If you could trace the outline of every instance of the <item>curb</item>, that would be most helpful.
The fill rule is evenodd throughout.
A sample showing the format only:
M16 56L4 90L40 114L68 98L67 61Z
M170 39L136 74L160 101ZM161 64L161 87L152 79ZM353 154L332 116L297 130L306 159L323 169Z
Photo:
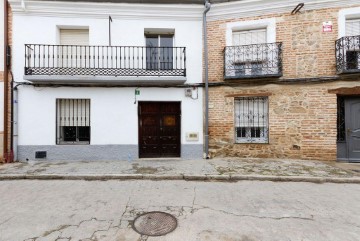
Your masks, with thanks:
M284 182L299 182L322 183L343 183L360 184L360 178L358 177L347 178L329 177L313 177L291 176L271 176L249 175L211 175L213 174L205 175L191 175L185 174L163 175L141 174L80 174L76 175L58 174L40 174L36 175L26 174L2 174L0 177L0 181L23 180L79 180L96 181L100 180L104 181L109 180L158 180L156 181L165 180L175 180L198 181L219 181L226 182L249 181L261 181Z

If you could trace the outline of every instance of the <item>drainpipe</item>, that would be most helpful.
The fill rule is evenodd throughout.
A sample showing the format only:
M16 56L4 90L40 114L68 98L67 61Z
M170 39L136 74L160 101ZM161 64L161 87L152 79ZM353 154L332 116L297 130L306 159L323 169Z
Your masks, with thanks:
M205 136L205 158L209 160L209 132L208 128L209 122L208 124L209 115L208 106L209 108L208 99L208 58L207 37L207 24L206 15L209 10L210 10L211 6L210 2L207 0L205 0L205 9L203 13L203 29L204 49L205 70Z
M8 153L8 135L9 137L8 128L8 110L9 112L8 103L8 92L9 88L8 77L8 68L7 57L8 35L8 5L7 0L4 0L4 34L3 32L4 40L4 114L3 139L3 157L6 162L8 162L12 161L10 153Z
M18 85L20 84L18 84L14 86L14 81L12 81L12 90L11 94L12 104L12 108L11 117L12 123L11 127L12 131L12 136L11 141L12 139L11 148L12 146L11 150L13 151L13 160L15 161L19 160L17 159L18 135Z

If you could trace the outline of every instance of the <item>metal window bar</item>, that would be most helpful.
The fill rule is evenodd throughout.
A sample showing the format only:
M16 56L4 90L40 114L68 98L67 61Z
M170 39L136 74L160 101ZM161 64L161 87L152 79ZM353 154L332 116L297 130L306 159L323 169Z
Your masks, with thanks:
M356 35L358 36L349 36L343 37L337 40L336 40L335 44L336 60L336 66L337 72L338 74L345 73L356 73L360 72L360 35Z
M345 121L345 102L344 97L340 96L338 96L337 99L337 141L340 142L345 142L346 140Z
M235 137L236 143L268 143L268 97L240 97L235 99Z
M186 76L186 47L154 47L132 46L96 46L74 45L53 45L31 44L25 44L25 75L70 75L113 76Z
M224 52L224 78L227 79L252 78L271 77L278 77L282 76L282 43L266 43L264 44L241 45L237 46L229 46L225 47Z
M90 99L56 99L56 144L90 144Z

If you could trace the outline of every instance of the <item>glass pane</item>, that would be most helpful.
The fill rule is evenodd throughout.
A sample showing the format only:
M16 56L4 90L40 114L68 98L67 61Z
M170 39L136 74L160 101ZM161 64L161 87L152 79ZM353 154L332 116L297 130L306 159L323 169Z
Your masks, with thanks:
M78 137L79 141L90 141L90 127L78 127Z
M152 70L154 69L158 69L159 56L158 47L158 37L146 37L146 69Z
M146 47L158 47L158 37L146 37Z
M160 69L165 70L167 70L172 69L173 63L173 36L160 36Z
M173 47L173 36L160 36L160 47Z

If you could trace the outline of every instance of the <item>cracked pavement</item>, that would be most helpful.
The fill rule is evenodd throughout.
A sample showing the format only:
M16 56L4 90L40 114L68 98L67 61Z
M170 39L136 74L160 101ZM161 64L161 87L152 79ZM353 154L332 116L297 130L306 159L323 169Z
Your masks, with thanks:
M103 175L122 174L139 175L143 174L148 175L241 175L247 176L252 175L265 176L308 177L321 177L350 178L359 176L360 172L355 171L352 169L360 169L360 166L355 164L351 167L345 165L333 162L326 162L306 160L270 159L242 158L219 158L215 159L207 160L202 159L194 160L165 159L159 160L135 160L130 162L126 161L33 161L0 165L0 176L13 174L34 175L54 174L63 175L77 175L92 174Z
M312 240L316 241L349 240L360 240L360 184L335 184L287 183L244 181L233 183L208 182L164 181L116 181L54 181L23 180L19 181L2 181L0 187L0 241L127 241L219 241L243 241L272 240L281 241ZM136 216L149 211L162 211L170 213L178 218L178 227L170 234L160 237L142 236L132 230L131 225Z

